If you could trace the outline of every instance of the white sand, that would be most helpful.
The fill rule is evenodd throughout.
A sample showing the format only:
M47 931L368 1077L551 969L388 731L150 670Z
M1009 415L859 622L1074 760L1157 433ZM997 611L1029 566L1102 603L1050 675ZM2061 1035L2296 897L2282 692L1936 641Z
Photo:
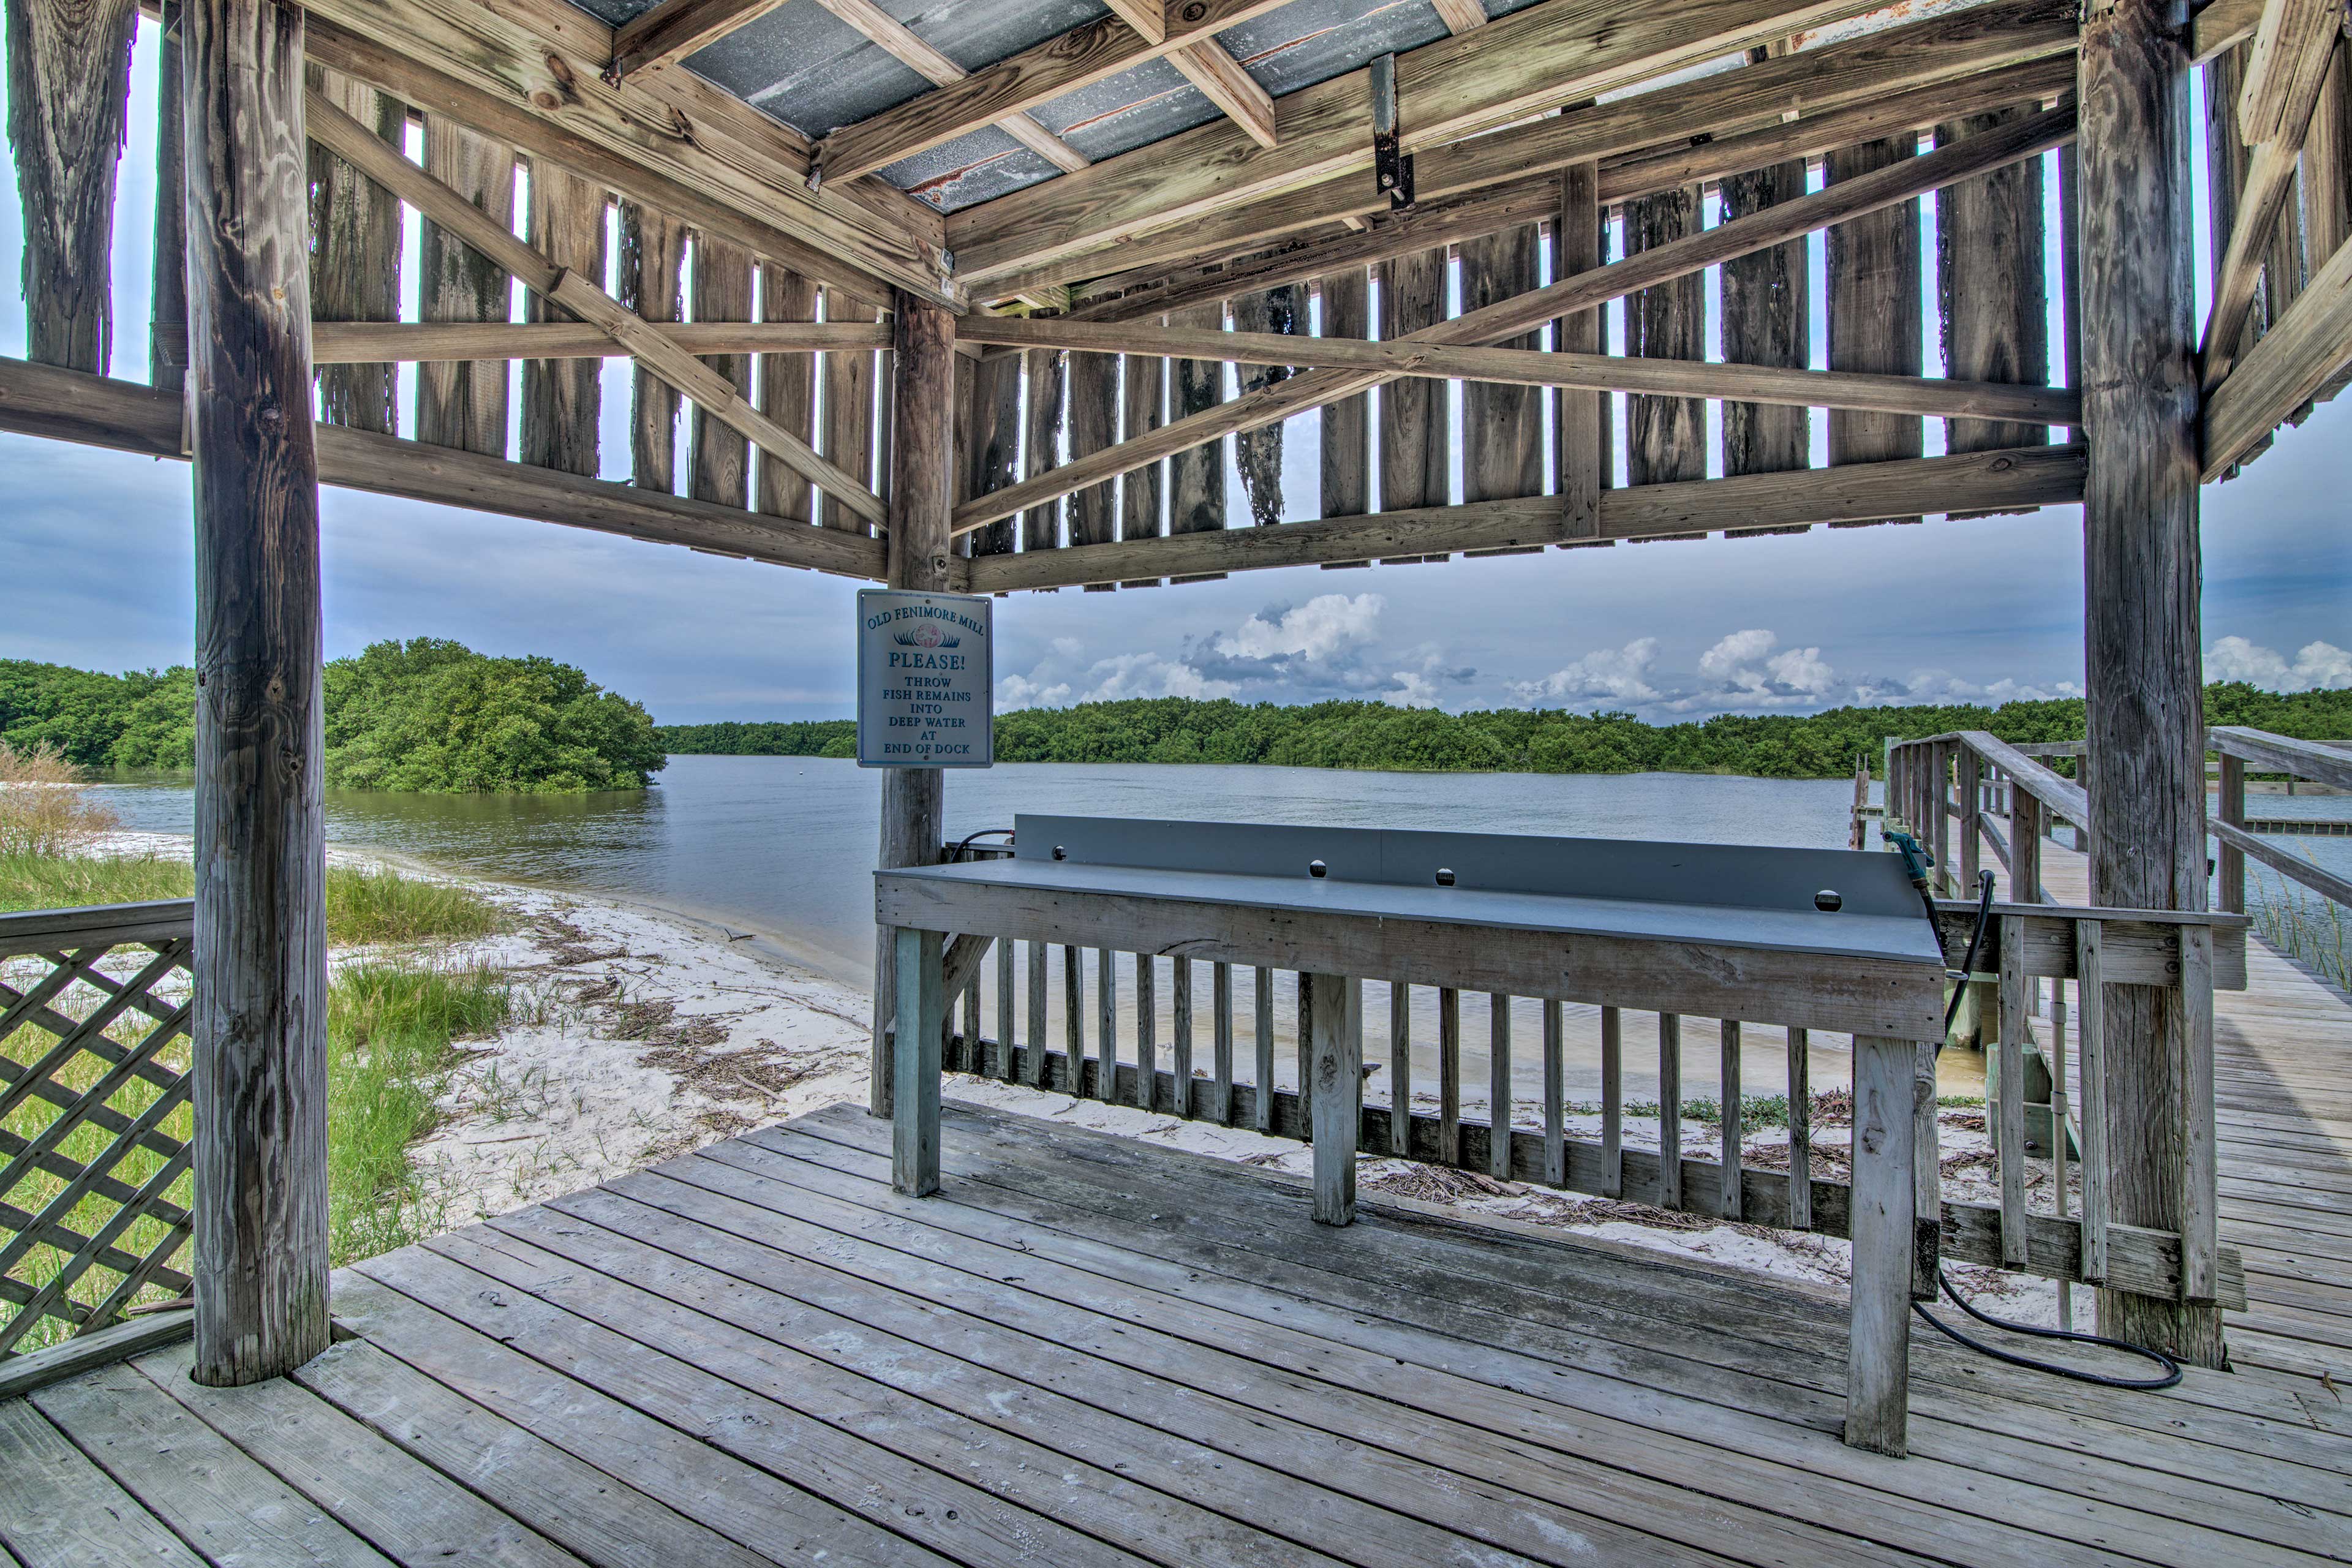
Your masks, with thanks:
M471 1042L443 1103L443 1120L415 1152L444 1219L452 1226L583 1188L727 1137L867 1094L868 1000L863 990L782 961L707 922L643 905L460 877L339 847L329 854L338 864L396 864L404 873L463 883L509 913L509 934L436 948L440 961L499 966L515 979L517 1021L490 1039ZM1654 1210L1366 1156L1359 1185L1372 1199L1386 1186L1469 1216L1502 1217L1842 1293L1849 1281L1849 1245L1834 1238L1657 1215ZM986 1079L951 1076L949 1097L1300 1175L1311 1170L1311 1151L1298 1143ZM1980 1115L1946 1110L1939 1129L1947 1199L1998 1201ZM1987 1311L2040 1324L2057 1322L2057 1287L2049 1281L1954 1264L1953 1279ZM1843 1179L1851 1129L1816 1125L1816 1174ZM109 852L187 856L186 837L121 834L107 842ZM1720 1135L1715 1126L1685 1121L1685 1152L1712 1156ZM1743 1141L1751 1161L1786 1149L1785 1129L1757 1130ZM1655 1149L1657 1122L1628 1118L1626 1145ZM2032 1200L2043 1204L2051 1174L2046 1162L2028 1162ZM1570 1118L1570 1136L1598 1139L1598 1118ZM2077 1289L2076 1320L2088 1324L2090 1293ZM1535 1126L1540 1108L1521 1102L1516 1120ZM338 964L364 954L352 949L332 955Z

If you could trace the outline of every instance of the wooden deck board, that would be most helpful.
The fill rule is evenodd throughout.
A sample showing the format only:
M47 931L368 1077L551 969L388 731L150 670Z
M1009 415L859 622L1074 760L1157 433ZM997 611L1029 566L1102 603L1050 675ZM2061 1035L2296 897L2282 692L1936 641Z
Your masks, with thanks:
M1313 1226L1300 1184L1139 1142L950 1104L941 1195L914 1201L889 1188L887 1126L842 1106L375 1259L336 1278L340 1342L289 1380L238 1392L189 1387L184 1348L70 1380L0 1408L0 1563L161 1562L632 1564L833 1562L901 1564L1563 1564L1611 1562L1752 1565L1958 1563L2280 1564L2352 1560L2352 1432L2299 1371L2336 1321L2326 1260L2271 1237L2250 1260L2293 1287L2248 1317L2247 1377L2198 1372L2164 1395L2062 1386L1923 1341L1914 1367L1913 1458L1887 1460L1841 1444L1843 1312L1826 1295L1370 1201L1348 1231Z

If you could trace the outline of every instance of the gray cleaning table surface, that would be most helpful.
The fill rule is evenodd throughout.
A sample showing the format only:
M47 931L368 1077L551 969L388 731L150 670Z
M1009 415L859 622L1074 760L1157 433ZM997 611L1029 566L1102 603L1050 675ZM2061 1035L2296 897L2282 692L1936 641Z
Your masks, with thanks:
M877 872L878 876L1087 896L1128 897L1907 962L1941 969L1945 958L1898 857L1887 853L1521 836L1021 815L1016 819L1014 858ZM1835 891L1834 912L1815 907L1817 893Z

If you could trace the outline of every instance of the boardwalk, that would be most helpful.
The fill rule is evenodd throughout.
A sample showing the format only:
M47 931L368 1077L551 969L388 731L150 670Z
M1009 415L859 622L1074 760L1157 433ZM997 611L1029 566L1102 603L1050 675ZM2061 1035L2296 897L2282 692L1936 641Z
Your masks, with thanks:
M2221 1237L2245 1256L2249 1310L2228 1315L2228 1337L2233 1365L2254 1375L2296 1373L2295 1382L2322 1375L2352 1401L2352 1005L2256 940L2248 940L2248 988L2215 994L2215 1041ZM2043 883L2063 902L2088 901L2084 858L2045 842Z
M2352 1557L2352 1415L2274 1382L2203 1372L2156 1396L2082 1387L1997 1365L1923 1336L1914 1369L1912 1458L1883 1459L1841 1445L1843 1306L1819 1296L1378 1203L1348 1232L1313 1226L1297 1183L1132 1141L951 1106L943 1195L910 1202L889 1190L887 1128L844 1106L369 1262L338 1279L340 1342L289 1380L229 1392L189 1385L184 1348L55 1385L0 1410L0 1542L24 1564L300 1563L1107 1564L1524 1564L2286 1563Z

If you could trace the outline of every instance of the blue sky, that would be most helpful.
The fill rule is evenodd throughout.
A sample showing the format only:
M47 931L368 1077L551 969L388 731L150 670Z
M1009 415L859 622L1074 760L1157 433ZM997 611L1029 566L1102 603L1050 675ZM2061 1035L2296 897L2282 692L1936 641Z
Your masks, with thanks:
M2080 689L2080 515L2062 507L2030 516L1619 548L1336 573L1297 568L1142 593L1023 595L998 603L1001 703L1172 693L1291 701L1349 694L1456 709L1524 703L1631 709L1657 719L1717 711L1803 711L1842 702L2061 694ZM540 524L330 489L325 499L327 647L332 658L385 637L446 636L495 653L541 652L576 663L669 721L841 715L852 703L851 583ZM0 654L113 669L185 661L193 629L185 466L2 436ZM2205 639L2210 673L2287 687L2352 686L2352 531L2344 526L2352 399L2290 431L2240 480L2205 489ZM117 216L115 374L144 379L153 140L153 29L142 23ZM1293 424L1286 477L1290 515L1311 515L1317 437L1312 417ZM606 371L607 473L625 462L626 374ZM23 303L0 298L0 353L24 353ZM0 199L0 252L21 248L21 220L13 190Z

